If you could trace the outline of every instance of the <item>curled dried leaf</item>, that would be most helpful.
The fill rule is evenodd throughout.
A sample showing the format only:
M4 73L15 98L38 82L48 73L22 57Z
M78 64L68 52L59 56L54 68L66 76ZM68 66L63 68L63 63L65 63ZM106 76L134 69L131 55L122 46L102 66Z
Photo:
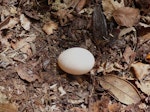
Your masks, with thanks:
M139 62L138 63L134 63L130 66L133 68L134 73L136 77L139 81L136 81L136 83L137 87L141 89L141 91L148 95L150 95L150 65L148 64L146 64Z
M141 89L141 91L148 95L150 95L150 80L148 81L139 81L141 82L136 81L136 83L137 87Z
M149 75L150 71L150 65L149 64L145 64L140 62L136 63L133 63L131 66L137 79L140 80L146 79L144 78Z
M58 27L57 23L53 22L54 21L50 21L46 23L43 27L43 31L45 31L48 35L53 34L54 30L56 30Z
M99 81L102 87L110 92L116 99L117 100L123 103L128 105L134 103L138 103L141 99L141 98L136 88L129 82L128 81L114 75L108 75L98 78Z
M34 82L32 81L39 80L40 79L38 75L37 75L33 69L34 68L33 65L30 65L26 63L26 65L21 64L15 68L16 71L20 77L20 78L29 82Z
M138 22L140 18L140 11L137 9L129 7L122 7L120 8L119 8L113 12L113 16L115 20L117 23L118 24L121 26L131 27L135 25L137 22L138 24Z
M108 20L110 20L114 11L119 8L122 7L124 7L124 0L121 0L120 4L117 0L102 0L102 5L104 12L105 15Z

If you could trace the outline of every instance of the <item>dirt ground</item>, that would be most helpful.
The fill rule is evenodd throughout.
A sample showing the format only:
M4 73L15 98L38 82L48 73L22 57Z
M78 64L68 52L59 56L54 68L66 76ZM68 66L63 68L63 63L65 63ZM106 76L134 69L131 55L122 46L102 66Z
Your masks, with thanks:
M150 31L150 4L149 0L141 1L143 0L0 0L0 12L1 16L0 29L0 112L150 112ZM94 68L87 74L80 76L75 76L66 73L59 68L57 64L57 59L60 53L65 50L74 47L81 47L89 50L94 55L96 62Z

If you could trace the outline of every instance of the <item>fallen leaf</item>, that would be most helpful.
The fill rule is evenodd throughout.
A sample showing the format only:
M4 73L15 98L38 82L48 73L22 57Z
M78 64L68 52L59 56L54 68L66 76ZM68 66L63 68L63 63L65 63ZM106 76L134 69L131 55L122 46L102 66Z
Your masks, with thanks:
M135 63L134 62L131 66L136 77L139 81L136 81L136 83L137 87L141 89L141 91L148 95L150 95L150 65L148 64L146 64L139 62Z
M150 65L149 64L145 64L140 62L135 63L131 64L131 68L132 68L135 75L138 80L144 80L146 77L147 76L150 74Z
M125 60L126 63L128 64L134 61L136 54L131 48L132 47L127 46L123 54L123 56Z
M118 36L119 37L121 37L131 32L136 32L136 29L133 27L128 27L130 28L125 28L121 30Z
M0 112L18 112L18 108L13 104L5 103L0 103Z
M26 30L30 30L31 22L26 18L24 14L21 14L20 17L21 26Z
M146 81L142 81L138 82L138 81L135 82L138 88L140 88L142 92L143 92L148 95L150 95L150 80Z
M108 30L107 26L106 19L101 8L101 5L96 5L94 9L92 21L93 25L92 24L93 28L92 27L93 31L93 40L94 42L97 46L105 44L107 42L105 42L108 38Z
M29 82L34 82L32 81L39 80L40 79L33 69L34 69L34 66L26 63L27 64L22 64L18 65L15 69L20 77L20 78Z
M117 100L125 104L130 105L128 104L138 103L141 99L141 98L136 88L129 82L128 81L114 75L105 75L107 76L100 77L98 78L99 82L104 89L109 91L116 99Z
M38 12L34 11L35 10L31 11L27 11L27 10L23 13L25 13L25 15L31 18L36 20L40 20L40 17L38 16Z
M58 25L54 22L52 21L47 22L45 25L44 25L42 29L49 35L53 34L53 31L57 29L58 29Z
M113 12L117 9L121 7L124 7L124 0L121 0L120 4L118 1L114 0L102 0L102 5L104 12L105 15L108 20L110 20L112 17Z
M11 43L12 48L15 50L19 50L20 48L20 51L28 55L29 56L33 55L32 54L31 43L33 43L35 41L36 37L37 36L33 36L25 38L18 40L17 39L15 43Z
M66 9L62 9L58 11L57 11L56 15L58 16L59 20L61 26L63 26L68 22L73 20L74 18L74 16L70 13L72 12Z
M113 12L113 16L115 20L117 23L118 24L121 26L131 27L135 25L137 22L138 24L138 22L140 18L140 13L139 9L137 9L129 7L123 7L119 8Z
M18 18L13 18L9 17L7 18L2 22L0 24L0 30L6 29L10 29L14 27L15 27L15 25L19 22Z

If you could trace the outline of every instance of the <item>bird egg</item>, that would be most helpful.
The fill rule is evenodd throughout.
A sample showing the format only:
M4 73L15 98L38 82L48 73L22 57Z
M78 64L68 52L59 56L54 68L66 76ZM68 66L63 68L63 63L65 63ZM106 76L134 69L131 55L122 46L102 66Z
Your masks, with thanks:
M82 75L88 73L93 67L95 63L95 59L92 53L89 51L83 48L77 47L72 47L74 48L70 48L64 51L59 55L58 60L58 64L61 69L66 72L70 74L77 75Z

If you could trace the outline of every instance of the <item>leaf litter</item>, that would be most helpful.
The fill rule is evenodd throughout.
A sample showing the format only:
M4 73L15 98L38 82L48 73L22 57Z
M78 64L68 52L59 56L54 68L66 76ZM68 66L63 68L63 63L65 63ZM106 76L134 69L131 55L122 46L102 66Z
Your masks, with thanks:
M21 1L15 0L10 2L9 0L2 0L0 8L1 19L0 24L0 91L2 99L8 101L0 104L0 108L5 112L13 111L17 112L62 112L73 111L84 112L114 112L118 111L125 112L125 111L138 112L149 111L149 78L150 50L149 25L150 21L149 16L149 0L144 1L140 0L136 0L133 2L129 0L102 0L102 4L97 0L96 1L82 0L46 0L32 1L25 0ZM72 76L60 70L57 64L57 57L65 49L76 46L83 47L91 51L94 55L96 59L95 66L91 72L84 76ZM100 10L93 10L95 9L102 9Z

